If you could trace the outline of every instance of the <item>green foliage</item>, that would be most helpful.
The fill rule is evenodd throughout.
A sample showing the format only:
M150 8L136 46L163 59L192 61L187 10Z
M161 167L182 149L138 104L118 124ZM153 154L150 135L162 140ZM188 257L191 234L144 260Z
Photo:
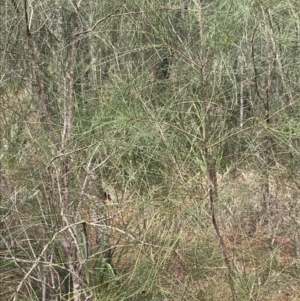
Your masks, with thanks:
M67 301L73 298L75 272L80 275L82 292L93 295L95 300L234 300L266 300L276 279L285 280L288 274L280 260L280 249L268 249L260 265L244 249L253 249L257 239L264 246L264 239L275 243L277 237L297 235L298 193L299 147L299 23L297 1L158 1L105 2L83 0L80 8L72 1L63 6L57 1L32 2L27 9L28 27L24 28L24 6L15 8L14 1L6 0L0 13L3 25L0 29L0 132L1 136L0 151L1 168L0 199L1 224L0 237L0 283L5 283L5 293L15 300L56 300L61 294ZM255 231L246 232L246 224L254 224ZM213 288L216 283L222 288L217 291ZM83 223L87 226L87 233L83 233ZM34 45L30 49L30 36ZM72 266L78 269L72 274Z

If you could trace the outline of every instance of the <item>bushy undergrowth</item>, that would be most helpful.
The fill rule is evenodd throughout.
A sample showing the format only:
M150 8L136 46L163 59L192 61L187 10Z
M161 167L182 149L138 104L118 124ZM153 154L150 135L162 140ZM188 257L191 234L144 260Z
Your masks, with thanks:
M186 1L170 1L166 4L156 1L113 3L88 2L69 3L61 10L57 2L48 2L50 15L36 3L32 3L32 16L25 10L23 15L15 2L7 0L5 8L0 14L7 26L12 23L11 38L0 28L1 53L0 106L1 159L0 200L0 300L113 300L234 300L297 300L299 296L299 189L299 123L298 108L299 22L297 2L276 0L271 3L254 1Z

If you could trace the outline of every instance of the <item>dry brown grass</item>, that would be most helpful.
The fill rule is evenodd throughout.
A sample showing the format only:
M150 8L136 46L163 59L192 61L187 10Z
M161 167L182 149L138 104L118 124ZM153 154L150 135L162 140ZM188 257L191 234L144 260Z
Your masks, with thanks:
M231 295L227 279L227 271L223 261L219 243L212 227L209 204L207 197L209 183L202 178L193 186L189 183L176 194L165 201L161 196L158 202L153 198L146 198L133 193L110 200L101 201L87 198L82 208L82 218L90 223L87 230L88 242L91 254L98 252L104 227L90 224L99 221L106 225L110 246L113 251L112 262L119 275L125 275L124 280L125 286L136 288L141 286L150 291L164 292L164 300L212 300L216 301L231 300ZM272 200L269 213L264 211L262 204L262 187L266 180L262 175L253 170L238 170L235 178L229 173L224 176L218 175L220 201L216 206L218 222L235 269L235 282L241 300L256 300L285 301L300 300L300 284L298 280L300 272L297 253L299 246L296 237L298 229L298 199L299 189L295 180L288 177L288 172L281 169L273 169L270 178L270 192ZM1 194L9 198L24 179L20 180L20 169L2 170L0 189ZM25 273L14 268L1 274L0 280L7 285L7 291L11 292ZM15 212L2 220L3 229L14 232L13 227L22 219L29 221L35 217L22 212ZM38 116L27 114L24 120L24 137L33 137L32 131L39 131L37 124ZM28 165L34 166L39 159L38 154L31 152L26 156ZM30 233L31 237L37 240L45 234L41 229L35 233ZM17 234L16 239L27 239ZM25 97L22 93L17 99ZM8 210L8 205L3 208Z
M176 206L166 212L156 207L149 206L141 210L142 201L132 199L108 206L109 224L114 228L118 228L131 235L131 237L112 229L109 236L112 245L116 247L113 260L119 273L139 277L140 273L139 266L149 265L152 269L143 273L156 271L151 278L152 284L156 289L166 291L178 297L171 300L182 300L188 296L202 300L230 300L231 296L227 281L227 271L223 262L218 242L209 220L209 212L205 201L201 203L193 201L192 197L187 197L179 201ZM229 251L231 259L234 263L236 276L236 284L243 300L297 300L300 296L298 292L299 284L293 273L294 268L297 263L296 250L297 246L292 228L293 224L287 204L292 201L293 192L297 188L273 176L272 181L272 192L276 197L271 219L271 225L274 231L270 237L270 224L260 206L262 180L253 172L243 172L238 178L233 179L228 176L220 179L220 202L225 202L218 205L218 213L219 225ZM205 216L200 224L188 216L194 211ZM148 243L143 245L141 241Z

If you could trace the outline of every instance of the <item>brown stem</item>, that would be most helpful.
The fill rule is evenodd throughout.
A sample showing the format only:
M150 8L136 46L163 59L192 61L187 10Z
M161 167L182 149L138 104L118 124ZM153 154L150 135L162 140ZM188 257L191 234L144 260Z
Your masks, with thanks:
M52 124L49 111L50 111L46 101L46 95L44 90L42 84L39 65L37 61L32 33L31 33L28 20L27 5L27 0L24 0L24 9L25 19L23 18L15 0L11 0L17 14L21 20L22 25L27 36L27 41L29 53L31 60L32 69L33 69L34 78L37 89L38 98L40 102L42 114L51 137L51 139L57 150L60 150L60 145L59 140L56 134Z
M214 107L209 100L209 96L208 85L205 80L204 67L201 74L202 80L202 98L206 108L206 113L203 125L203 135L205 154L206 172L209 182L209 196L211 212L211 218L214 229L219 241L219 245L221 249L223 258L228 272L228 279L233 301L237 301L238 299L234 281L234 272L232 264L230 260L226 244L220 230L215 212L215 204L219 201L218 188L216 167L217 155L217 149L218 145L212 146L214 147L209 146L211 137L213 137L214 129L215 122L214 121L215 112L214 111Z
M206 146L205 154L206 158L206 164L207 170L210 186L209 191L209 195L211 211L211 218L214 229L216 234L218 238L224 261L228 271L229 281L229 285L231 290L232 296L232 301L236 301L238 300L234 282L234 272L229 256L226 244L222 235L220 231L219 227L215 213L215 203L219 200L218 191L217 175L215 167L216 166L216 162L209 150Z

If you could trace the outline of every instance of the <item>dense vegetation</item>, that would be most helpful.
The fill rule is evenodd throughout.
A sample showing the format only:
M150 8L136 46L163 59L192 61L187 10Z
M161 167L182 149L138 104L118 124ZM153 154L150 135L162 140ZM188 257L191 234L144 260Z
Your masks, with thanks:
M0 6L0 75L0 300L77 300L86 300L298 300L300 293L299 197L300 77L300 10L298 1L226 0L151 0L111 1L77 0L64 1L54 0L3 0Z

